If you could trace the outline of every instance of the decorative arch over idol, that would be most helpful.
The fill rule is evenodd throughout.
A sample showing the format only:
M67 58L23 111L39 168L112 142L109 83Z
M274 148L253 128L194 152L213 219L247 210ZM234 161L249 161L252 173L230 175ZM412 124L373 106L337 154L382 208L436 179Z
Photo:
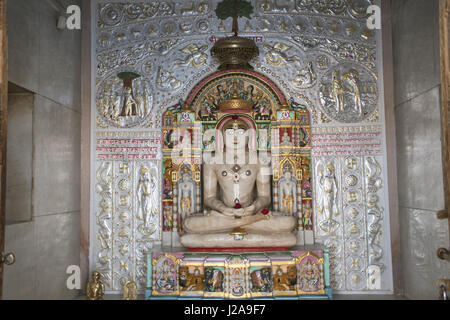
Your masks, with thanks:
M219 59L220 69L205 77L195 85L184 101L180 101L166 110L162 115L163 185L163 230L177 232L181 245L192 249L205 248L289 248L297 245L314 244L312 204L311 169L311 134L310 117L307 107L287 98L280 89L270 78L254 70L247 62L259 52L257 46L249 39L235 36L218 40L212 50L212 54ZM237 44L245 54L235 50Z

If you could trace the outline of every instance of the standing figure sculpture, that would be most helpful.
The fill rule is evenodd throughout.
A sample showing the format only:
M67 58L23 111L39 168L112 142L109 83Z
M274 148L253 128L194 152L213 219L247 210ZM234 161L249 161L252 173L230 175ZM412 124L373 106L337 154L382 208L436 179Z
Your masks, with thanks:
M136 106L136 102L133 97L132 95L132 91L130 87L126 87L125 90L124 98L125 100L125 115L126 117L134 115L133 114L133 106Z
M360 117L362 114L362 103L360 94L360 90L358 85L359 75L358 71L354 69L352 69L343 75L343 79L347 80L350 85L353 96L354 110Z
M338 190L337 185L337 180L335 174L335 169L333 163L329 162L325 168L325 173L320 169L318 182L320 190L319 207L319 212L325 215L325 219L320 224L321 229L328 233L332 233L338 223L333 219L334 210L337 203L337 194Z
M157 205L159 201L158 196L156 190L157 185L156 184L155 178L153 175L149 175L148 169L144 166L141 166L140 172L140 176L137 189L138 201L140 213L138 216L139 218L144 220L144 225L148 226L151 216L157 215Z
M335 70L333 73L332 82L332 99L334 100L337 112L344 111L344 89L339 75L339 71Z
M194 183L191 178L188 172L186 171L182 174L182 178L178 184L178 195L179 199L178 204L178 211L183 219L194 212L195 205L194 200L194 192L195 188Z
M287 213L291 215L295 213L297 208L297 198L296 196L297 192L296 181L292 178L292 174L289 169L285 169L282 180L280 178L279 189L280 187L281 210L283 213Z

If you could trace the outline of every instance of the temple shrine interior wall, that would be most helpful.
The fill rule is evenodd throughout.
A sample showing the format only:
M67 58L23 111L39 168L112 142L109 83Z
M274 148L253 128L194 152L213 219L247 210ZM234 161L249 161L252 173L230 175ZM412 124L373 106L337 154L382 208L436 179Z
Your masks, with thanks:
M380 31L367 29L365 10L370 1L342 1L340 5L315 1L307 2L251 1L254 11L251 19L239 18L240 35L253 38L261 53L251 63L255 70L273 81L293 105L306 107L311 116L311 157L310 172L312 177L313 243L325 245L330 251L332 288L339 293L390 293L392 289L388 196L386 165L382 62L379 58L382 47ZM162 204L151 200L151 220L143 224L142 204L138 195L141 173L147 173L158 182L154 191L160 194L162 175L166 173L161 150L165 134L161 135L161 128L166 124L161 114L169 108L175 109L179 101L185 101L194 86L218 68L209 51L217 40L228 35L231 28L231 18L221 22L214 14L217 1L175 1L160 3L141 2L125 3L97 1L92 4L92 47L93 65L97 67L92 69L91 162L91 229L90 270L98 269L102 274L108 292L120 292L127 278L135 280L140 291L145 287L145 261L143 253L161 245L179 246L178 230L164 221L174 223L177 217L170 213L172 220L162 216ZM136 116L132 116L133 102L125 113L123 93L135 99ZM336 185L330 199L326 184Z
M11 93L10 106L13 126L18 126L8 133L8 150L11 154L7 164L15 174L8 176L7 187L16 196L7 198L9 205L7 215L10 224L6 225L5 237L6 251L17 255L14 267L4 269L3 299L60 299L73 298L79 294L77 290L68 290L66 284L66 268L70 265L80 265L80 142L81 116L80 97L81 49L80 32L64 31L57 30L55 22L59 12L46 1L24 0L7 1L7 22L9 49L8 79L14 92L14 85L24 89ZM72 4L81 4L78 0L60 1L65 6Z
M397 139L397 152L402 265L405 295L413 299L430 299L436 295L435 283L437 279L449 278L448 264L436 257L436 249L448 245L448 232L447 221L437 219L436 212L445 208L444 197L442 162L440 105L439 30L439 1L392 1L392 19L395 95L395 108Z
M333 288L337 293L383 293L392 291L392 279L385 144L382 65L379 59L382 46L378 32L372 34L365 29L365 21L357 7L338 10L321 9L316 0L306 7L299 1L251 1L255 11L253 20L239 19L240 34L254 38L261 54L253 63L254 69L272 79L287 97L307 106L312 122L312 172L314 181L319 181L320 168L332 164L335 170L339 193L335 205L334 220L339 224L334 235L329 235L320 227L320 186L314 182L314 242L327 246L332 256L331 272ZM164 231L145 239L134 221L129 229L122 229L127 218L136 219L138 173L143 165L158 174L162 167L161 152L157 150L154 159L130 160L127 168L119 161L103 161L96 150L97 138L116 139L157 139L161 134L159 118L163 110L184 99L195 84L217 68L208 52L217 39L231 29L231 21L220 22L214 15L215 1L200 1L171 1L172 6L153 8L146 17L135 10L120 11L107 1L92 1L92 55L91 198L90 270L99 269L108 277L107 292L121 292L121 278L134 278L142 292L146 267L138 253L162 244ZM17 260L13 268L4 268L4 298L71 298L78 292L66 290L66 266L80 264L80 101L80 33L55 30L56 11L44 1L15 0L7 2L9 41L9 81L33 93L33 136L31 221L6 225L6 250L15 252ZM449 244L446 223L437 220L435 213L443 208L439 107L439 93L437 1L431 6L424 4L432 1L392 1L393 46L401 239L402 269L406 295L412 298L435 297L434 279L447 276L444 263L435 258L436 248ZM147 116L134 123L116 123L99 112L97 98L105 83L120 85L114 76L123 71L132 71L141 75L141 90L147 89L152 108ZM351 69L358 70L365 83L366 93L378 93L375 106L363 99L366 117L352 111L340 113L333 108L333 101L327 94L334 70L345 74ZM108 210L109 204L117 220L104 226L120 246L110 248L102 239L101 210ZM116 196L110 204L100 193L110 187ZM63 0L63 5L80 3L75 0ZM128 238L130 247L123 246ZM312 71L306 62L312 62Z

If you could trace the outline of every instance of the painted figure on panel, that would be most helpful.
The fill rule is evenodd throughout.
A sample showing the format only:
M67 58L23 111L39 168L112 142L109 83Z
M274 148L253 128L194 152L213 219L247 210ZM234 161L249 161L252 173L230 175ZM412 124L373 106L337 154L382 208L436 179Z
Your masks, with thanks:
M167 258L164 258L159 260L157 264L155 269L156 275L156 286L158 291L167 293L175 291L175 267L174 262Z
M205 291L212 292L222 292L223 290L223 273L221 270L214 268L210 267L206 267L205 270L205 286L204 284Z
M261 268L263 269L258 269L252 272L251 271L251 276L252 292L270 292L272 291L271 270L270 268Z
M300 269L299 290L306 292L314 292L319 290L320 284L320 270L318 265L310 260L312 259L305 259L301 264Z
M244 270L243 268L233 268L233 270L231 274L231 280L230 278L231 286L231 294L236 297L239 297L243 295L245 290L244 287L245 283Z
M296 269L295 265L289 265L286 267L278 266L274 274L273 278L273 282L274 290L283 291L295 290L296 281L297 281ZM285 270L283 269L286 268Z
M303 212L303 226L304 230L312 230L313 225L312 222L312 210L310 201L309 200L304 203Z
M180 266L179 273L179 280L180 290L183 291L199 291L203 290L203 280L204 282L203 275L197 267L196 267L192 273L190 271L188 266Z

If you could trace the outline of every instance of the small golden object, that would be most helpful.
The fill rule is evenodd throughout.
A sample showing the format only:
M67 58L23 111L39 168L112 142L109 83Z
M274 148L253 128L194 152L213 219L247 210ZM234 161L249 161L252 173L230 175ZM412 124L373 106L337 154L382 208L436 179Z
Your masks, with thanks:
M188 112L193 111L192 108L192 106L185 102L183 102L182 101L181 106L182 104L181 111Z
M285 111L292 110L292 109L286 102L282 104L281 105L279 109L281 111Z
M87 300L103 300L104 292L105 288L103 283L100 280L101 275L98 271L94 270L92 274L92 280L88 282L87 287L86 293L87 297Z
M245 235L247 235L248 234L244 228L242 227L235 227L230 233L230 235L233 235L235 240L243 240Z
M123 300L137 300L137 287L136 283L132 280L128 280L124 285L123 298Z
M248 100L245 100L240 97L236 91L234 91L230 99L225 100L223 101L219 104L219 108L221 112L233 112L234 110L251 111L252 107L252 102Z

